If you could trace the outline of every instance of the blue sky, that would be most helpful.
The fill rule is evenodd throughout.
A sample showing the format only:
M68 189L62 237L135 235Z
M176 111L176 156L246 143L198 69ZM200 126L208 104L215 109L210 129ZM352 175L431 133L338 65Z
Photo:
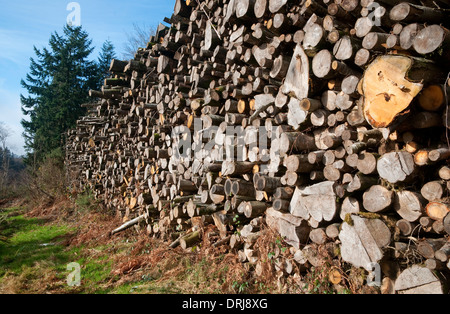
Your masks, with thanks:
M20 80L25 77L29 70L30 57L34 57L33 45L40 49L46 46L52 33L56 31L61 34L64 25L70 12L67 7L71 0L0 0L1 7L0 12L0 121L5 123L11 134L8 143L13 152L20 155L24 153L22 133L23 131L20 122L23 117L21 110L20 99L20 93L27 93L20 87ZM96 49L91 57L96 59L103 42L108 39L115 45L117 54L121 56L123 51L122 47L126 41L126 34L133 32L133 23L156 27L164 18L172 15L176 0L151 0L130 2L114 0L78 0L81 11L81 25L89 34Z

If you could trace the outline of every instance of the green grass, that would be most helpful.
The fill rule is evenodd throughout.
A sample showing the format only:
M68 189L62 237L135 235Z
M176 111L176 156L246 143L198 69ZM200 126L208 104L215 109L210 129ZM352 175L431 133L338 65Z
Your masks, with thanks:
M222 286L228 282L228 290L237 293L245 293L255 288L255 284L234 271L230 273L231 264L220 264L225 258L221 254L214 262L204 257L198 258L192 254L181 255L171 251L161 251L168 256L155 264L144 266L136 271L126 275L120 271L122 262L133 261L139 258L154 258L159 255L152 255L152 250L160 248L159 242L140 246L138 238L118 238L114 241L103 242L87 241L80 245L68 244L70 239L78 239L77 236L86 232L85 226L72 227L70 218L67 223L26 217L19 208L0 210L0 293L27 293L90 294L175 294L195 292L207 294L212 293L222 293ZM81 270L81 285L77 287L69 287L66 280L74 269L67 269L68 263L79 263ZM90 206L87 200L82 199L78 205ZM88 215L93 211L80 210Z
M63 250L61 244L57 243L58 239L61 241L61 237L71 232L66 226L55 226L45 225L45 221L38 219L28 219L21 215L10 217L2 222L0 229L0 234L4 241L0 242L0 277L9 272L17 273L25 267L32 267L36 262L49 261L56 263L62 263L67 261L67 255ZM14 209L5 211L9 214L13 213Z
M109 250L103 246L93 247L84 245L76 247L63 245L65 240L77 231L75 229L61 223L50 223L44 219L28 218L23 215L18 208L0 210L0 294L7 287L15 293L36 293L51 292L56 293L101 294L112 293L121 294L136 293L136 287L146 283L145 277L141 282L127 283L119 286L107 285L112 280L117 279L111 273L113 263L110 258ZM66 280L71 271L67 269L67 265L73 262L78 263L81 267L81 287L69 287ZM129 245L124 245L119 251L127 250Z
M54 281L60 281L56 286L58 293L70 293L75 291L81 293L88 293L92 292L103 293L108 292L97 288L99 284L107 279L111 270L111 262L107 262L108 255L101 256L95 259L83 256L83 247L72 247L68 249L64 244L65 238L71 235L75 230L66 225L50 224L43 219L29 218L17 213L18 209L9 209L0 211L0 260L0 286L13 278L21 278L18 293L23 293L39 291L39 280L43 277L43 273L54 275ZM72 288L65 284L66 278L70 272L66 266L73 261L81 264L82 287Z

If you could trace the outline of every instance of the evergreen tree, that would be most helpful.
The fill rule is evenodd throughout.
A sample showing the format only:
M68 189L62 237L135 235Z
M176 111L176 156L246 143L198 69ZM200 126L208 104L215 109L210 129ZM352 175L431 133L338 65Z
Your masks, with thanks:
M97 63L98 68L99 80L99 89L103 84L103 80L108 77L110 76L109 68L110 68L111 61L116 58L115 48L113 44L108 40L106 40L103 44Z
M24 128L25 145L28 155L26 159L27 163L39 162L50 152L64 145L64 132L75 125L76 121L86 111L80 105L89 101L88 90L98 87L98 69L96 63L88 59L94 48L91 47L92 41L88 38L88 34L80 27L65 26L61 36L56 32L51 35L48 47L41 50L34 47L36 59L31 58L30 71L26 76L26 80L22 80L20 85L28 91L28 96L21 95L22 111L30 119L21 121Z

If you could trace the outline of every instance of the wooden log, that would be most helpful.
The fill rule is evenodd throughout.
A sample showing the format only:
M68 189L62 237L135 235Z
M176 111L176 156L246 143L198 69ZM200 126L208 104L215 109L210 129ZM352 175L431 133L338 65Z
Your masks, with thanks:
M260 191L264 191L269 193L273 193L276 189L282 185L280 179L278 178L272 177L260 176L256 181L254 178L254 185L256 189Z
M367 16L363 16L358 18L355 23L354 30L355 28L355 35L360 38L364 38L369 32L376 30L377 27L375 25L373 20L374 19Z
M409 153L405 152L392 152L384 155L378 160L377 165L377 170L380 176L381 177L391 183L403 182L411 179L414 174L415 170L415 165L413 156Z
M437 149L431 150L428 155L429 160L433 162L437 162L443 160L449 159L450 157L450 149L448 148L439 148Z
M442 270L445 268L445 264L438 260L431 258L432 259L427 259L425 262L425 267L431 270L436 271Z
M268 7L270 12L272 13L276 13L278 12L287 4L288 0L268 0L269 2L269 7Z
M376 172L377 168L377 159L375 154L365 152L361 154L360 154L357 161L356 168L362 173L366 175L374 174Z
M300 101L296 98L292 97L289 102L288 105L288 124L294 128L294 130L296 130L306 121L307 121L308 112L302 109L300 105Z
M339 214L342 221L346 221L347 214L355 214L359 212L360 210L360 205L358 199L350 196L347 196L342 203L340 214Z
M320 51L313 57L312 64L312 70L315 76L319 78L328 79L330 79L337 75L336 74L336 73L332 67L332 64L334 60L334 58L331 52L327 49L324 49Z
M294 192L294 189L290 187L280 187L278 188L277 188L274 194L274 197L277 199L289 200L290 201L292 196Z
M279 233L283 240L290 245L296 248L300 248L300 245L303 245L307 243L311 229L306 220L299 218L287 213L283 213L276 211L272 208L268 208L266 211L266 221L268 226L272 229Z
M364 38L362 42L362 47L368 50L377 51L375 50L381 51L385 49L386 42L388 37L389 37L389 34L383 33L369 32Z
M443 220L444 229L446 233L450 235L450 214L447 214Z
M231 194L238 196L254 197L255 195L255 190L253 185L249 182L244 182L240 180L237 180L232 183L231 190Z
M191 12L191 7L187 5L185 1L181 0L176 0L174 10L174 14L175 16L179 16L187 18L190 16Z
M428 258L434 258L435 254L435 252L439 250L445 243L445 239L426 239L419 241L419 242L417 246L417 250L423 257Z
M323 174L326 180L331 181L336 181L340 180L341 176L341 172L335 167L332 165L326 165L324 169L323 170Z
M441 248L436 251L435 252L435 258L440 261L444 263L448 261L450 257L450 242L447 241Z
M322 103L320 100L308 98L305 98L301 100L299 105L301 109L305 110L303 111L313 112L321 108L322 108Z
M370 125L376 128L381 128L389 126L400 113L409 107L412 100L421 90L423 85L419 83L414 83L407 79L408 73L413 65L414 61L408 57L396 56L383 56L379 57L369 65L364 74L362 81L362 90L364 97L363 109L365 118ZM402 86L401 90L396 86Z
M403 28L399 36L399 42L402 49L407 50L413 47L414 39L417 35L417 33L424 27L420 24L416 23L412 23L404 27Z
M309 163L308 160L308 155L304 154L306 155L291 155L284 158L283 165L288 169L286 170L296 172L303 173L308 173L317 168L314 164L315 163Z
M419 97L419 104L424 110L431 111L438 111L444 105L445 101L445 96L444 87L440 85L429 85L423 89Z
M280 138L279 149L281 157L288 153L306 151L315 150L317 149L314 138L312 136L299 132L288 132L282 134Z
M424 166L432 163L430 162L429 157L429 150L425 149L423 149L418 151L417 151L414 156L414 163L419 166Z
M336 59L343 61L350 60L355 54L358 49L361 48L360 44L354 39L346 35L339 39L334 46L333 50L333 54Z
M442 294L443 291L441 283L438 278L434 275L432 271L425 267L422 267L418 265L413 265L405 270L401 272L401 273L396 280L394 288L397 294Z
M256 0L254 6L254 13L256 18L262 18L267 13L268 9L268 0Z
M324 228L314 228L316 229L312 229L309 235L310 240L315 243L320 245L325 244L325 243L327 240L327 236Z
M339 204L336 203L336 194L334 188L336 182L327 181L307 187L299 188L297 187L292 198L290 208L290 212L292 215L306 219L314 218L317 222L326 221L332 221L339 209Z
M331 239L336 239L339 235L340 223L336 223L328 225L325 229L326 236Z
M439 181L432 181L425 184L420 191L422 196L427 200L431 202L436 201L438 201L443 198L444 192L444 185Z
M201 241L201 235L200 231L195 231L185 236L180 239L180 246L185 250L192 247L197 244Z
M111 231L111 235L113 235L123 231L141 222L145 219L145 216L143 215L140 216L127 222L118 228Z
M251 173L254 168L255 164L250 162L242 162L228 161L224 161L222 164L222 175L224 176L243 175L241 174Z
M413 233L413 232L417 231L417 224L411 223L410 221L403 219L401 219L396 222L396 228L398 228L401 234L402 235L407 237L412 235Z
M425 201L421 195L417 193L405 190L403 191L399 191L395 193L394 204L394 208L399 215L405 220L411 222L418 221L420 217L424 214Z
M444 166L439 169L439 177L443 180L450 180L450 168L446 166Z
M245 203L244 214L247 218L253 218L261 216L266 210L268 206L266 203L257 201L250 201Z
M290 62L291 60L286 57L287 56L280 55L275 59L271 70L270 75L273 79L280 80L280 81L285 77L287 72L289 68Z
M391 10L389 14L390 20L398 22L400 21L405 22L416 22L439 23L443 21L444 14L441 10L413 4L411 3L403 2L394 6Z
M219 34L218 34L216 29L212 24L210 20L208 20L206 24L205 34L205 38L203 48L206 50L212 50L214 49L220 44L221 40Z
M279 199L275 199L273 202L273 206L272 206L274 210L282 212L289 212L289 208L290 202L289 200Z
M125 68L128 63L128 62L115 59L112 59L111 62L109 70L110 72L119 73L123 73Z
M341 242L341 255L344 261L348 262L357 267L362 267L368 270L372 270L372 263L376 263L382 259L384 255L383 250L390 242L391 234L388 227L379 219L366 219L355 215L351 215L352 226L346 222L343 223L339 238Z
M448 59L448 47L450 43L450 34L449 30L439 25L430 25L419 31L415 37L414 36L413 46L416 52L423 55L435 52L439 49L443 49L443 57Z
M443 220L450 211L448 204L440 202L431 202L426 206L425 210L428 217L434 220Z
M318 24L314 23L310 23L306 29L302 44L305 52L308 56L313 57L324 47L326 46L326 32L322 26Z
M363 206L367 211L375 213L386 211L393 203L394 196L394 192L389 190L384 187L380 185L374 185L368 190L363 194Z
M244 16L246 19L250 18L254 16L254 7L256 0L241 0L236 3L235 12L237 18L242 19Z
M362 191L367 189L371 186L377 184L378 180L378 178L373 176L368 176L361 173L356 173L358 174L355 174L352 181L348 184L347 189L348 192Z
M281 88L281 91L285 94L293 93L297 99L301 100L308 97L309 91L309 60L301 45L297 45L294 51L289 68L287 72L286 77L284 83Z

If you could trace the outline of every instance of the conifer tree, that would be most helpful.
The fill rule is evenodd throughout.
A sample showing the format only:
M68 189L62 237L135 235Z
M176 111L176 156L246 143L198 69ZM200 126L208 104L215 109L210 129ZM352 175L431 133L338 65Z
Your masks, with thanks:
M40 50L34 47L36 57L30 59L30 72L26 75L26 79L21 81L21 85L29 92L27 96L21 95L22 111L29 118L21 120L24 128L25 146L28 155L26 159L26 163L35 163L41 161L48 154L54 150L64 146L64 134L69 128L73 127L81 115L85 114L85 109L80 105L89 101L89 90L98 87L98 68L96 62L90 61L89 57L94 49L86 31L79 27L74 27L65 25L62 36L56 32L51 35L48 46Z
M109 71L110 65L112 60L116 58L115 48L111 41L107 40L103 43L103 44L97 63L98 69L99 81L99 85L98 89L100 89L103 84L103 80L108 77L109 77L110 73Z

